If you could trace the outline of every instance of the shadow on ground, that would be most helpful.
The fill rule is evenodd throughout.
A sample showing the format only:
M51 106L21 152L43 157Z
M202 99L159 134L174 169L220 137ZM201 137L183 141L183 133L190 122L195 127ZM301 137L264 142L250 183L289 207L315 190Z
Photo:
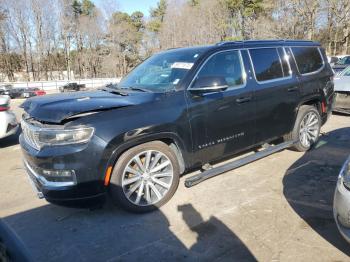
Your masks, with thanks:
M256 261L255 257L235 233L230 230L224 223L214 216L205 221L197 210L190 204L178 206L177 210L185 223L183 228L174 229L166 215L159 210L150 214L138 215L128 213L108 203L103 209L92 211L85 209L70 209L48 204L44 206L6 217L5 222L11 226L22 239L36 261L137 261L171 261L175 260L188 261L198 260L239 261ZM333 217L332 208L333 196L337 178L340 168L350 152L350 128L342 128L323 135L314 149L306 153L287 170L283 180L283 193L292 208L305 222L305 228L310 227L321 236L339 250L350 256L350 247L338 232ZM3 141L0 146L4 147Z
M291 206L294 210L309 226L330 243L344 253L350 256L350 247L347 242L343 240L337 229L336 224L333 218L333 213L332 209L334 192L338 175L342 165L350 153L350 128L342 128L323 135L314 149L306 153L288 169L283 179L284 195Z
M70 209L52 205L48 205L6 217L4 221L13 228L23 241L36 261L147 261L182 261L205 260L210 261L214 260L221 261L231 260L244 261L257 261L244 244L229 228L214 216L205 222L201 216L190 204L177 207L186 225L174 234L167 218L160 210L152 213L141 215L130 214L107 203L104 209L92 211L84 209ZM183 241L178 238L179 234Z

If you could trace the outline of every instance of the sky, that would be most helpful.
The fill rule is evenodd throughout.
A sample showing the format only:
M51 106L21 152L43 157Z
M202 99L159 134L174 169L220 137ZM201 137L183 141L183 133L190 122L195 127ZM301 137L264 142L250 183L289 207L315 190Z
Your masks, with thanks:
M130 14L134 12L135 11L139 11L143 12L145 16L149 16L149 10L151 7L155 7L158 1L159 0L115 0L118 4L120 11L126 12ZM101 5L104 0L92 0L97 6Z

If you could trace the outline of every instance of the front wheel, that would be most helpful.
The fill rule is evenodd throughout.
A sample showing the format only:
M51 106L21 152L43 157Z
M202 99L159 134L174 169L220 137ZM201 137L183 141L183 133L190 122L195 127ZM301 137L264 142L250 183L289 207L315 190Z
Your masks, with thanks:
M318 141L321 125L321 118L319 112L314 106L304 105L299 108L299 110L295 124L292 132L284 137L285 140L291 140L296 142L293 148L298 151L303 152L308 150Z
M126 151L121 156L114 167L109 188L110 195L115 203L130 211L139 213L151 211L158 208L167 202L174 195L179 183L180 168L175 154L169 146L162 142L158 141L154 141L137 146Z

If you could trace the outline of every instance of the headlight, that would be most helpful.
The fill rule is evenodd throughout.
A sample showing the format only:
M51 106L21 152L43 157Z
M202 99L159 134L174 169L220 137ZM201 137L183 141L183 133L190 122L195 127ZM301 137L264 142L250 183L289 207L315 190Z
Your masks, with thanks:
M348 158L343 165L342 169L341 170L340 175L342 178L343 183L345 187L349 190L350 190L350 157L348 157Z
M85 143L89 141L93 135L94 129L90 127L84 127L86 128L68 129L61 129L63 130L57 129L58 130L52 129L41 129L38 133L37 137L39 145L62 145L80 143Z
M81 127L65 129L57 128L42 128L31 125L22 120L21 124L25 140L33 147L38 150L44 146L64 145L71 144L86 143L90 140L93 135L94 131L94 127Z

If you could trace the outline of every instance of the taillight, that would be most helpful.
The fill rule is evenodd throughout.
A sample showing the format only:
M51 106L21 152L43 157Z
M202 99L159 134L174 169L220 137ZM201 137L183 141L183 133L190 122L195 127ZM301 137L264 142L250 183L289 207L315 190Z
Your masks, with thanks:
M327 109L325 102L322 102L321 105L322 113L326 113Z
M0 112L9 110L9 107L7 106L0 106Z

